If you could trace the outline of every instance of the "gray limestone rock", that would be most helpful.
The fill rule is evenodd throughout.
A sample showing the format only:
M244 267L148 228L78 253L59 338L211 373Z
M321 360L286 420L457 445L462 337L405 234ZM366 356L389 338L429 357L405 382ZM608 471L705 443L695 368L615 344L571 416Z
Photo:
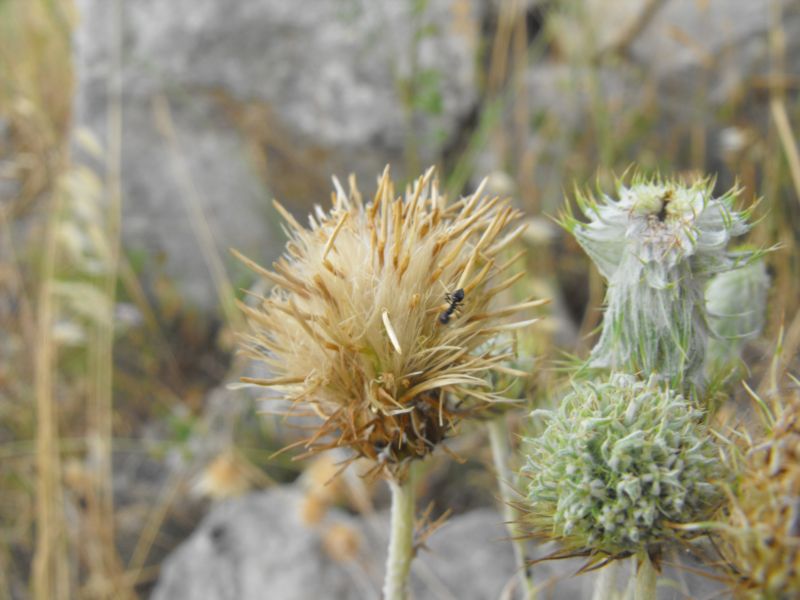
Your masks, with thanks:
M380 598L389 518L384 512L368 518L352 516L332 509L321 523L313 526L304 523L300 515L304 496L298 486L283 486L228 501L214 508L190 537L163 563L160 579L150 600L310 600L370 600ZM513 600L518 597L512 551L500 514L486 507L453 517L429 538L412 565L411 587L413 600ZM574 576L584 562L577 558L535 564L533 572L541 600L577 600L590 598L596 583L596 572ZM704 568L687 557L669 556L668 562L690 564L691 570L666 567L658 591L660 600L677 600L688 597L722 597L719 583L695 574ZM625 561L617 566L617 585L621 593L630 579L630 561ZM336 527L349 531L356 545L330 543ZM542 557L558 549L555 545L539 546L532 555ZM342 556L342 548L350 548L350 557Z
M229 501L215 508L205 519L192 536L165 561L152 600L240 600L373 599L379 597L385 557L387 519L384 513L370 519L355 518L333 510L321 524L314 527L304 524L300 518L301 492L293 487L283 487ZM500 517L494 510L482 509L453 518L433 534L413 564L412 573L413 597L418 600L494 600L501 597L514 578L513 555ZM593 575L561 580L576 570L579 563L569 561L536 566L536 575L545 586L542 598L579 598L591 584ZM335 556L325 542L327 533L336 525L343 525L355 532L360 542L356 556L350 560Z
M269 599L300 600L306 598L347 598L351 583L351 576L347 569L326 557L318 532L302 524L299 515L301 496L299 492L287 489L277 489L266 493L252 495L220 505L207 517L191 538L174 553L164 564L160 581L152 596L153 600L180 600Z
M770 39L776 22L770 11L780 9L785 55L783 67L789 79L798 75L800 48L800 3L790 1L750 0L588 0L584 3L551 1L545 27L555 51L545 52L528 63L520 93L507 100L505 134L514 142L489 149L478 161L477 174L517 164L527 167L512 176L534 188L546 211L557 211L576 172L591 178L596 165L618 168L626 160L650 169L662 165L665 159L688 162L684 148L690 143L706 154L692 158L722 170L726 140L741 134L735 127L751 121L761 130L770 117L767 102L771 68ZM517 114L526 114L529 121L520 123Z
M283 242L270 201L273 195L301 212L328 199L331 175L358 174L366 191L386 164L411 157L422 167L437 159L477 100L476 54L479 46L478 23L483 5L477 1L435 0L419 11L412 2L352 0L309 0L301 4L279 0L225 2L218 0L139 0L122 3L121 34L123 103L122 178L124 197L123 239L128 250L145 251L151 271L161 261L164 273L177 282L185 299L201 308L212 308L217 302L206 254L216 252L229 264L226 248L233 246L261 261L274 258ZM108 77L114 74L112 41L120 39L111 10L115 3L104 0L78 0L81 17L75 36L77 81L76 125L105 143L109 100ZM198 233L197 222L206 220L215 240ZM165 114L174 122L174 139L165 123ZM408 140L415 140L416 149L408 155Z

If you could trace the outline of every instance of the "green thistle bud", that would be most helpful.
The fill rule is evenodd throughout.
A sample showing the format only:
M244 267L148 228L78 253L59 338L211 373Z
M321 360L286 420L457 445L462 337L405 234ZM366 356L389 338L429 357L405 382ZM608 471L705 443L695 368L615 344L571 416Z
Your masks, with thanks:
M533 534L559 539L569 551L599 553L615 556L655 549L662 544L677 540L683 535L672 525L693 522L708 516L721 499L720 491L715 483L722 475L717 449L703 422L704 414L682 396L650 380L643 382L630 375L615 374L606 383L577 382L555 411L534 411L546 415L546 428L542 434L527 440L527 464L522 473L529 478L523 519Z
M651 375L659 374L681 384L687 376L696 382L699 378L710 333L705 312L704 287L711 276L731 269L737 261L726 249L730 239L748 231L747 214L731 210L739 190L732 190L719 198L712 198L712 181L705 180L688 187L673 181L635 179L630 187L619 184L617 200L604 195L600 201L579 195L578 201L589 222L583 224L568 214L563 223L574 235L608 282L607 305L600 339L592 353L591 365Z
M705 295L709 324L714 336L709 345L707 364L709 373L730 371L739 358L743 344L759 335L764 326L768 290L770 281L763 260L758 260L739 268L718 274L708 284Z

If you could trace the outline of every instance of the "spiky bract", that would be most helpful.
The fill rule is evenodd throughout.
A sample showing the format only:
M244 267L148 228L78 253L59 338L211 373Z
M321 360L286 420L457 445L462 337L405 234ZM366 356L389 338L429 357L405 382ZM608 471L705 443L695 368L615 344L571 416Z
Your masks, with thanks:
M706 180L687 186L676 181L648 180L636 177L630 186L618 185L618 199L578 195L578 203L590 222L584 224L567 214L564 223L595 263L608 284L605 315L600 339L592 353L592 365L649 375L659 374L675 383L697 378L700 374L709 333L704 304L704 289L710 275L733 268L736 259L726 250L730 239L748 231L747 214L734 211L732 205L739 191L733 190L718 198L712 196L712 181Z
M523 473L529 478L524 519L532 534L560 540L568 552L617 557L643 551L655 551L662 545L683 537L673 524L692 522L708 515L721 498L716 482L721 474L716 446L703 423L704 414L681 396L653 380L643 382L630 375L614 374L607 382L577 382L555 411L535 411L546 416L546 428L542 434L527 440L527 463Z
M731 505L722 532L723 556L732 568L734 588L738 597L763 600L788 600L800 597L800 399L796 398L790 401L766 439L749 447L736 489L731 492Z
M493 299L522 276L508 274L519 255L504 257L504 251L522 231L522 227L507 230L520 214L504 200L484 197L480 191L449 205L439 191L431 169L406 190L405 198L397 196L386 168L372 202L364 202L352 178L348 194L337 183L330 211L318 209L305 228L279 207L288 223L290 239L284 256L268 271L249 264L275 286L257 308L245 308L253 329L245 341L248 355L267 364L271 378L245 381L272 388L278 396L290 400L295 412L314 412L323 423L305 443L311 452L332 447L350 447L356 455L376 460L376 470L386 468L391 476L400 475L406 460L424 457L449 434L458 421L503 400L489 385L489 372L507 370L503 365L514 356L507 345L496 341L498 333L527 325L533 321L514 321L512 317L541 303L532 299L503 308L493 308ZM445 295L463 288L464 296L446 320L441 315L449 305Z

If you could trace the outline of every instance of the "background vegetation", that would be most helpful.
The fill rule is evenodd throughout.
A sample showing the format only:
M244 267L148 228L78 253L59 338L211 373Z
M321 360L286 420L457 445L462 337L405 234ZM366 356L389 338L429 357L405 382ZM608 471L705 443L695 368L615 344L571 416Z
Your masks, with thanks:
M251 282L227 270L199 217L196 235L208 258L218 294L217 309L210 314L186 302L169 278L148 276L149 261L121 243L121 205L135 200L122 194L120 100L109 109L109 139L99 140L71 126L75 79L72 64L72 33L79 15L70 0L0 0L0 598L133 597L146 594L158 575L160 560L187 535L213 499L295 479L306 466L272 454L287 441L278 421L254 418L255 402L244 394L220 392L220 385L235 380L245 367L234 355L234 334L241 321L231 302ZM768 259L773 283L764 338L748 349L748 385L763 392L795 365L800 336L800 183L798 74L788 62L780 2L774 2L766 44L770 58L767 72L743 80L721 103L708 97L701 84L687 100L692 118L676 121L661 99L662 90L633 64L626 66L626 51L656 7L603 47L586 39L580 3L552 0L521 11L518 3L499 3L479 56L480 101L460 137L437 158L449 190L458 195L481 176L487 150L493 153L491 185L512 195L530 217L529 285L556 301L535 348L546 366L561 351L585 353L599 317L603 286L576 245L545 217L557 213L573 184L609 187L613 177L634 164L645 170L686 175L715 174L720 193L739 181L745 205L761 200L760 221L748 240L757 246L781 245ZM468 459L455 476L434 460L428 467L426 494L440 507L458 511L493 502L493 484L481 430L459 439L457 451ZM556 56L576 87L555 92L582 96L580 127L567 127L561 114L541 110L524 76L531 63ZM442 111L441 73L414 67L395 83L410 120ZM637 101L605 92L608 68L630 73ZM408 137L402 170L411 176L422 168L419 139ZM537 397L545 398L555 372L544 368L537 381ZM710 57L697 82L718 77L722 66ZM275 180L268 163L253 161L266 181ZM423 45L427 31L421 26L414 42ZM417 0L415 10L424 15L428 3ZM533 131L539 144L526 142Z

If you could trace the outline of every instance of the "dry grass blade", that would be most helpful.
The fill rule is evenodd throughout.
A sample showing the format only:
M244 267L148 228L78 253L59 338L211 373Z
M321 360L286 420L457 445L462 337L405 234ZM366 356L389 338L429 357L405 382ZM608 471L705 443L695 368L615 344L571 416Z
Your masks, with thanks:
M795 136L792 130L786 109L785 101L779 97L773 96L770 100L770 108L788 164L791 177L794 187L796 198L800 203L800 153L798 149Z
M180 196L186 210L188 218L204 259L207 265L217 293L220 307L229 325L235 330L240 330L242 325L241 317L236 309L233 288L227 274L211 229L202 209L203 204L200 199L200 192L197 188L184 158L173 122L170 106L166 98L162 96L154 100L154 108L160 131L171 148L173 170L178 184L183 192Z
M51 286L55 278L56 248L56 238L54 232L59 212L61 195L56 193L53 197L40 277L41 281L37 306L37 328L35 374L37 428L36 433L36 512L37 518L36 541L32 575L34 600L60 600L68 598L70 593L67 559L64 516L62 510L61 468L58 446L59 437L56 406L53 395L53 374L55 370L56 348L52 333L54 315L56 308Z

